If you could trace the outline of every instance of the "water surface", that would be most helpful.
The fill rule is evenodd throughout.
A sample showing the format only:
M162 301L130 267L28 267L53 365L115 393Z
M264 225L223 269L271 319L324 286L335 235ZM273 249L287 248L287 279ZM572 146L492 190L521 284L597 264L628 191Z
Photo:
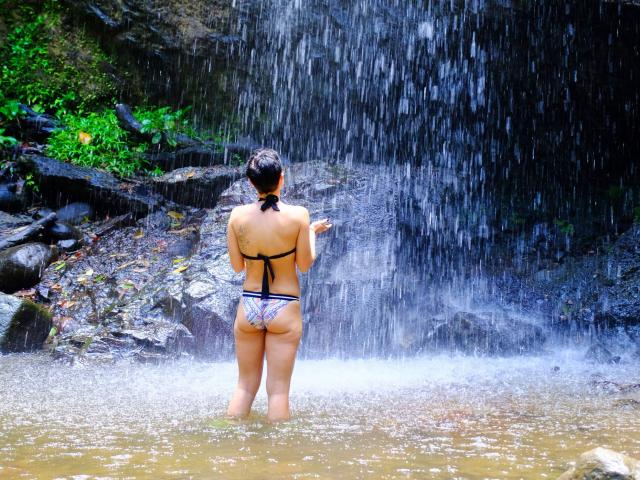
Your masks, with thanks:
M293 380L292 404L294 421L274 426L265 421L266 399L262 388L250 420L236 424L227 424L221 419L235 380L234 363L174 363L160 366L138 365L60 365L41 355L15 355L0 357L0 477L29 479L150 478L312 478L317 479L394 478L473 479L555 478L582 452L600 445L640 457L640 415L633 402L639 392L620 393L598 381L607 380L622 383L640 382L637 363L596 367L579 360L581 352L561 352L516 360L442 356L407 360L298 361Z

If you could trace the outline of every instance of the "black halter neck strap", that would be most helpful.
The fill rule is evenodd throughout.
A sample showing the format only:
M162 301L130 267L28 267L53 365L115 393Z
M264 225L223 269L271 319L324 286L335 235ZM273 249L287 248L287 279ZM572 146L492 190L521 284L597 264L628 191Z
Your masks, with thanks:
M263 201L265 203L260 207L263 212L267 210L269 208L271 208L276 211L279 211L279 206L278 208L277 202L279 201L279 197L273 194L269 194L264 197L259 198L259 201Z

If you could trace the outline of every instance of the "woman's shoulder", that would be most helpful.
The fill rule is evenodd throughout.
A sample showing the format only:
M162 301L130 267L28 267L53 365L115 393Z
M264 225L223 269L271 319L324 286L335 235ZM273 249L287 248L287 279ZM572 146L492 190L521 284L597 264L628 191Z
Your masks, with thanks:
M282 205L287 209L289 213L297 217L302 217L309 216L309 214L308 209L303 206L299 205L285 204L286 205Z

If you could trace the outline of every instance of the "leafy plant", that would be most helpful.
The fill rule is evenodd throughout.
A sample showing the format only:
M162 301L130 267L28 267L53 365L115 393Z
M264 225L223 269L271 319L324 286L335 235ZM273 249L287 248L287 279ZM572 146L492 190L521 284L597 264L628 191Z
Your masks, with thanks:
M67 127L56 130L50 137L47 153L58 160L71 162L83 166L106 169L120 176L129 176L145 167L146 163L140 154L146 149L146 145L132 142L128 133L119 126L117 118L113 110L109 109L99 113L90 113L86 116L69 114L62 118Z
M567 221L568 220L557 219L553 221L559 228L560 231L565 234L569 235L573 235L573 234L575 230L574 225Z
M5 130L4 125L9 122L25 114L20 108L20 104L17 100L5 98L2 92L0 90L0 148L12 146L18 143L18 141L14 136L5 135Z
M640 223L640 206L636 206L633 210L633 215L634 223Z
M37 111L49 110L63 116L72 108L82 108L97 104L115 94L116 89L108 74L102 71L102 65L111 60L93 40L80 31L68 31L64 26L62 20L63 7L58 0L47 0L37 3L13 2L12 14L6 16L7 31L5 40L0 47L0 91L29 105Z
M147 107L140 107L134 110L135 117L142 123L142 133L147 133L152 135L151 144L158 144L164 140L170 147L177 147L177 138L179 134L183 134L193 137L198 137L197 133L193 128L190 121L186 116L191 107L180 109L173 111L168 107L151 108Z

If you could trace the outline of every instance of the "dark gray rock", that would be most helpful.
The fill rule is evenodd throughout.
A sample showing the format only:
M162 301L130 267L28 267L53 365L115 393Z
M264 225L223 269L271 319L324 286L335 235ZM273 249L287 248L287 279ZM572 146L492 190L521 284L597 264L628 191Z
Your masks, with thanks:
M584 358L588 361L601 364L612 364L619 363L621 357L617 356L614 356L605 346L600 343L595 343L591 345L585 354Z
M475 355L516 355L539 351L543 345L546 338L542 327L524 321L515 319L502 312L492 312L481 314L466 312L456 312L451 316L435 321L437 325L428 336L425 345L430 351L437 350L452 350Z
M115 111L120 125L123 129L145 140L148 140L152 137L147 133L142 132L143 125L136 119L130 107L125 104L117 104L115 107Z
M180 204L203 208L213 208L216 204L221 193L230 186L233 181L241 177L242 173L239 168L223 166L194 168L187 167L175 170L164 175L153 179L154 190L160 193L170 200Z
M17 228L23 227L32 223L32 219L25 215L12 215L2 211L0 211L0 237L8 236L15 232Z
M82 242L77 239L68 239L64 240L59 240L56 244L60 251L68 252L72 252L77 250L82 247Z
M130 212L137 217L145 215L159 208L163 202L163 198L151 192L145 185L132 181L123 181L104 171L77 166L46 157L34 155L23 155L19 160L18 164L21 169L33 172L41 194L51 202L57 205L75 201L90 203L100 213L113 215Z
M57 219L61 222L65 222L71 225L76 225L84 223L87 219L89 220L93 218L94 210L88 203L82 202L73 202L61 208L56 211Z
M603 280L610 280L603 287L598 299L598 306L594 320L601 325L607 327L640 325L640 225L636 224L617 239L602 268Z
M219 165L225 164L226 158L224 150L217 144L210 142L187 146L174 151L164 151L147 155L149 162L160 167L163 171L169 171L188 166L199 167Z
M7 133L18 138L28 141L32 141L44 143L54 130L59 127L59 122L52 116L42 113L38 113L26 105L20 104L19 108L24 114L16 121L11 123L7 129Z
M0 252L0 291L8 293L14 292L22 289L32 287L40 281L43 271L57 255L57 248L53 248L41 243L29 243L10 248Z
M8 184L0 184L0 210L3 210L7 212L17 212L21 210L23 203L22 199L16 192L17 188L15 183Z
M52 209L45 207L41 208L39 208L31 217L35 220L39 220L44 218L48 216L52 213L55 213Z
M53 240L79 240L83 238L82 232L78 229L67 223L63 222L55 222L48 230L49 234Z
M38 349L47 337L51 328L51 314L45 309L31 301L0 293L0 352L20 352Z

